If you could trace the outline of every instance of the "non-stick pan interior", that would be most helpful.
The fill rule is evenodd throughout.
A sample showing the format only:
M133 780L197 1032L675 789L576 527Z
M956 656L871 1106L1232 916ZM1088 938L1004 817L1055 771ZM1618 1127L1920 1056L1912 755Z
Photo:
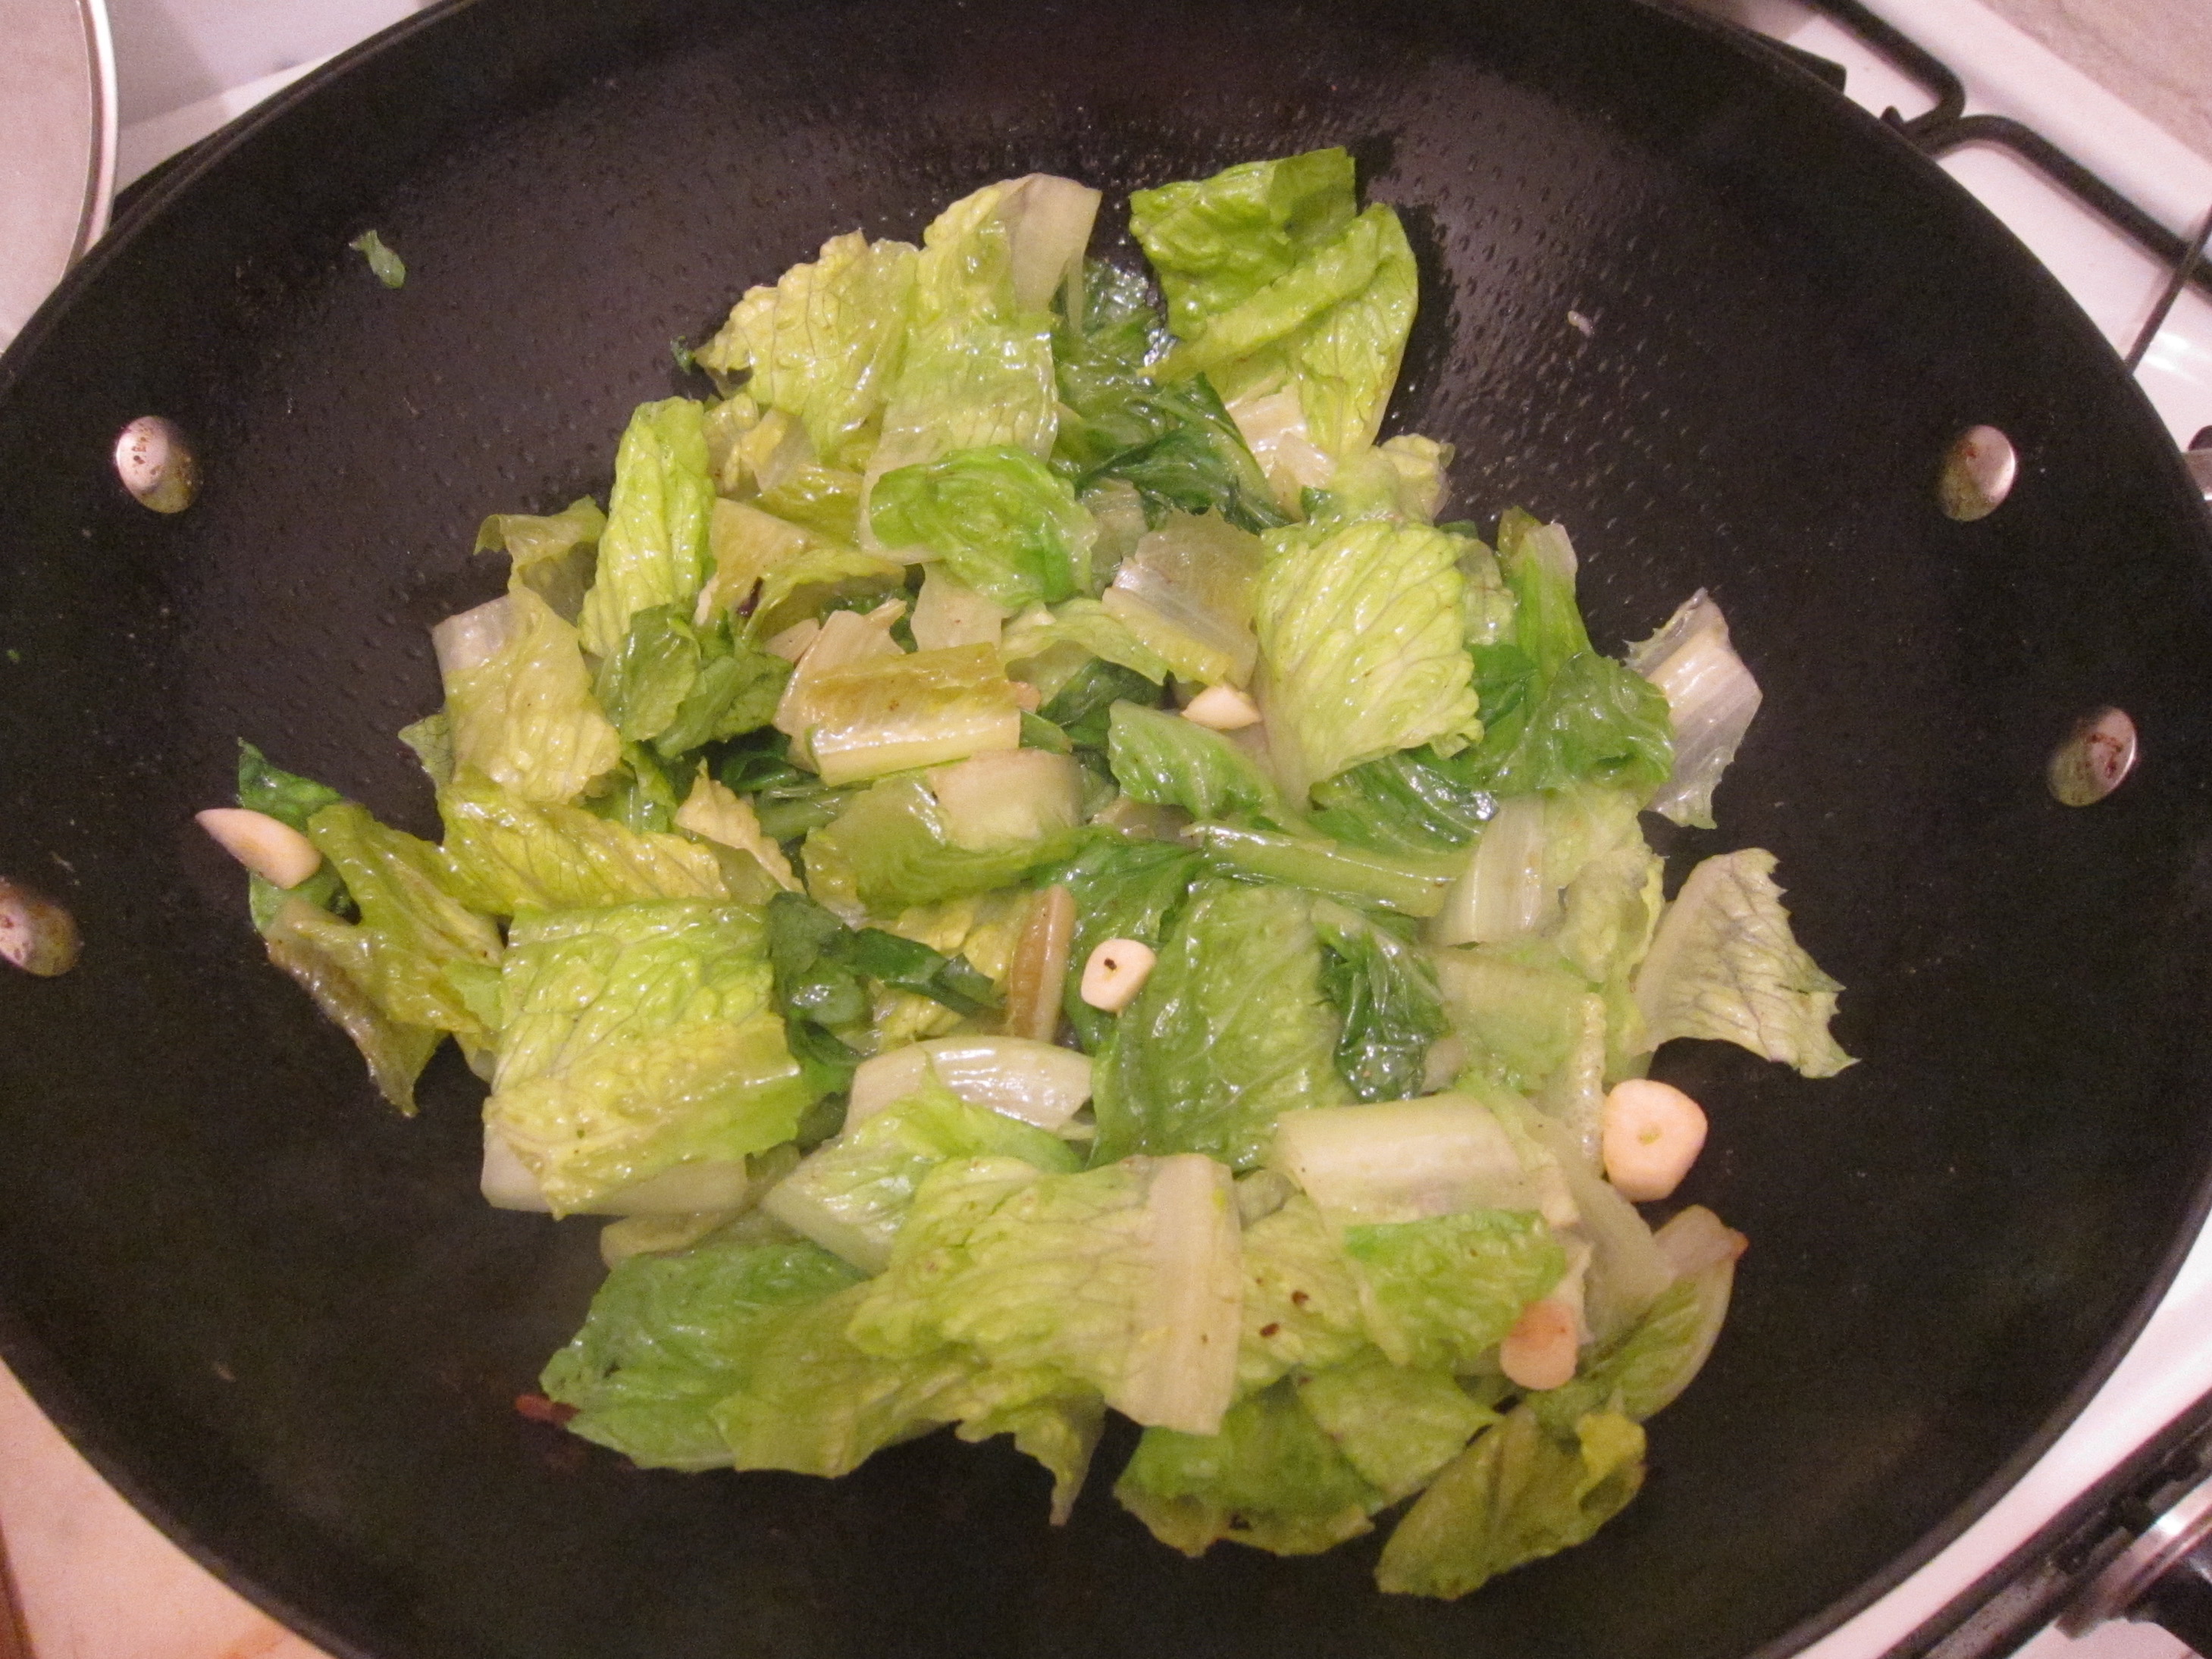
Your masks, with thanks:
M1701 27L1610 3L1287 9L1159 3L766 6L481 0L434 15L318 82L153 194L0 363L0 872L37 878L76 908L88 943L73 975L0 981L0 1288L9 1356L83 1444L189 1543L334 1648L390 1659L1190 1656L1691 1656L1724 1659L1804 1639L2014 1474L2113 1356L2197 1213L2206 1167L2208 602L2203 530L2148 410L2064 297L1942 176L1809 80ZM231 869L188 816L226 799L239 737L428 832L429 794L392 732L437 702L425 626L498 590L501 568L470 550L478 518L605 492L616 434L635 401L706 388L672 362L740 294L847 228L914 238L936 206L992 179L1042 168L1102 185L1118 227L1129 188L1329 143L1346 144L1414 237L1424 308L1392 421L1455 443L1456 513L1486 520L1513 503L1569 525L1600 645L1645 635L1698 586L1719 596L1767 700L1707 830L1675 838L1674 864L1738 845L1773 848L1806 944L1849 987L1838 1032L1862 1064L1819 1085L1713 1045L1675 1045L1656 1068L1709 1103L1713 1144L1686 1191L1750 1235L1734 1321L1704 1378L1653 1427L1650 1486L1595 1542L1450 1606L1378 1595L1370 1540L1317 1559L1170 1555L1112 1503L1113 1439L1070 1526L1046 1526L1044 1477L1006 1447L911 1443L845 1480L644 1474L514 1411L599 1277L592 1225L488 1212L474 1195L477 1085L448 1055L411 1123L379 1105L346 1043L260 956ZM145 412L179 421L204 454L199 503L163 520L122 495L106 460L117 429ZM2041 768L2069 721L2113 703L2142 729L2139 775L2094 809L2057 805ZM1979 524L1936 511L1939 452L1972 422L2002 427L2024 457L2013 499ZM345 241L372 225L408 260L405 287L381 288Z

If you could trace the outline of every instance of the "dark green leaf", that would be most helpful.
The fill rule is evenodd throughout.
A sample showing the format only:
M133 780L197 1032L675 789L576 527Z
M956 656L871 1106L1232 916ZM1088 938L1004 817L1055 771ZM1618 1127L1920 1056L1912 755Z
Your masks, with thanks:
M1092 950L1109 939L1131 939L1158 948L1203 863L1200 855L1174 842L1125 839L1118 836L1099 835L1066 863L1044 875L1040 884L1067 886L1075 904L1077 923L1070 950L1063 1006L1084 1049L1095 1053L1115 1028L1115 1017L1082 1001L1079 991L1082 971Z
M309 779L282 770L270 763L257 746L240 741L236 799L240 806L264 813L303 833L314 812L344 799L337 791Z
M1496 809L1496 794L1470 781L1474 757L1467 752L1443 758L1426 745L1357 766L1318 786L1313 794L1317 809L1310 816L1314 826L1342 841L1377 851L1399 854L1440 852L1468 845ZM1486 692L1481 714L1487 723L1492 713Z
M1419 950L1376 922L1338 904L1322 900L1313 906L1314 924L1324 948L1322 977L1322 992L1344 1016L1335 1052L1337 1071L1361 1101L1405 1100L1421 1094L1429 1043L1448 1029L1433 969Z
M1042 709L1042 717L1061 729L1076 745L1103 750L1107 744L1109 710L1117 701L1149 708L1158 706L1165 692L1133 670L1097 658L1079 669Z

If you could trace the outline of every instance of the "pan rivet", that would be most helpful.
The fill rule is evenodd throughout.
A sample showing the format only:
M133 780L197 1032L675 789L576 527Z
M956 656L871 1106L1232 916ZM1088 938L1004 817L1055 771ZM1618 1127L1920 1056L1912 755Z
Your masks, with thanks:
M2130 716L2118 708L2106 708L2079 721L2053 752L2047 769L2047 781L2051 793L2060 803L2071 806L2090 805L2110 795L2131 772L2138 754L2136 731Z
M0 876L0 957L35 975L55 976L74 967L81 951L81 937L75 920L62 906L26 884Z
M1939 483L1938 499L1942 513L1956 521L1969 522L1985 517L2004 501L2014 484L2017 475L2017 453L2004 433L1990 426L1976 426L1961 434L1947 452Z
M154 511L167 514L181 512L192 502L199 481L198 464L181 429L163 416L146 416L131 421L117 438L113 463L123 484L137 501Z

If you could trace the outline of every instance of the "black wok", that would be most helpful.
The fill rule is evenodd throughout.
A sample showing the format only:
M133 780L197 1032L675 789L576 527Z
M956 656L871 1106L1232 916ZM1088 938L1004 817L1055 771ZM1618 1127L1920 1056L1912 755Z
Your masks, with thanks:
M38 880L74 906L88 943L67 977L0 979L0 1344L45 1406L137 1503L237 1584L337 1652L384 1659L879 1656L1699 1656L1789 1652L1874 1596L1975 1516L2061 1428L2130 1338L2204 1210L2212 920L2212 592L2199 509L2148 407L2061 290L1938 170L1801 72L1703 27L1623 4L1319 7L636 3L478 0L441 8L313 80L150 191L0 360L0 871ZM844 1480L644 1474L514 1411L599 1277L592 1226L489 1212L475 1199L476 1086L449 1054L410 1123L378 1104L346 1042L259 957L233 870L188 820L226 795L238 736L425 830L428 794L392 732L436 702L425 625L496 590L499 569L469 552L477 516L600 492L629 407L685 388L666 347L845 228L913 237L934 206L995 177L1046 168L1104 185L1114 226L1129 187L1341 142L1414 235L1424 306L1392 419L1456 442L1461 511L1521 504L1571 526L1600 642L1644 634L1698 585L1717 591L1768 701L1721 799L1723 830L1679 837L1675 863L1731 845L1773 848L1806 943L1850 988L1838 1033L1863 1064L1818 1086L1713 1045L1676 1045L1658 1067L1714 1107L1713 1146L1686 1191L1750 1234L1735 1318L1705 1377L1654 1429L1649 1488L1595 1543L1449 1606L1377 1595L1370 1542L1301 1562L1222 1548L1194 1565L1157 1547L1096 1482L1067 1528L1045 1526L1043 1477L1009 1449L921 1440ZM2043 761L2071 720L2106 703L2135 716L2146 759L2112 799L2075 811L2045 792ZM117 430L147 412L180 422L203 452L202 498L173 520L139 507L109 471ZM1973 525L1936 512L1939 453L1972 422L2007 430L2024 459L2011 501ZM410 261L404 289L381 289L345 241L372 225Z

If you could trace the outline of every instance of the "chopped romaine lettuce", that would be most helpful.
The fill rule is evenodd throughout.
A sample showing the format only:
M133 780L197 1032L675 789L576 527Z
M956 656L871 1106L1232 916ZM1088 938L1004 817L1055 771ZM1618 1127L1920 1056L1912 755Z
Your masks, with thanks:
M1249 1393L1295 1370L1312 1372L1351 1361L1370 1347L1361 1310L1361 1282L1343 1248L1340 1230L1304 1195L1294 1193L1277 1209L1247 1225L1243 1238L1244 1292L1237 1380L1240 1391Z
M314 812L343 799L340 793L317 781L275 768L255 745L240 742L237 778L237 805L267 815L304 834ZM288 900L296 898L331 913L351 916L356 910L337 867L325 860L309 878L292 889L282 889L257 872L249 874L249 910L256 929L266 935ZM287 970L301 978L299 969L288 966ZM322 993L309 989L322 1002Z
M342 921L310 901L282 896L262 929L270 960L306 989L323 1014L355 1042L380 1094L404 1115L415 1114L415 1081L446 1034L435 1027L401 1020L390 1014L378 1000L374 939L365 928Z
M1497 812L1497 795L1469 780L1471 750L1443 757L1431 746L1424 744L1353 767L1314 787L1312 823L1347 843L1400 854L1442 852L1469 844Z
M547 515L492 514L481 522L475 545L477 552L505 552L510 559L509 591L532 591L564 620L574 623L590 583L598 542L605 529L606 519L592 497L580 497L557 514Z
M1206 684L1245 684L1251 677L1259 646L1252 630L1254 592L1266 553L1259 538L1219 519L1176 514L1141 538L1103 596L1104 609L1182 678Z
M524 803L487 780L464 775L440 793L439 802L447 832L445 851L455 892L483 913L511 916L525 909L577 908L654 897L724 899L734 896L726 864L708 845L672 834L636 831L579 807Z
M1761 703L1761 690L1730 645L1727 623L1717 605L1700 588L1656 635L1628 649L1626 665L1662 689L1670 707L1675 749L1674 771L1651 803L1651 809L1683 824L1713 828L1712 794Z
M1345 1247L1360 1277L1364 1321L1370 1338L1395 1364L1426 1370L1470 1371L1477 1370L1528 1304L1549 1291L1565 1270L1563 1247L1539 1214L1526 1211L1474 1210L1401 1223L1358 1224L1346 1228Z
M606 527L599 538L596 579L581 607L578 625L585 649L603 658L618 647L635 612L663 604L690 607L708 574L708 520L713 496L701 404L678 397L643 405L634 414L618 449Z
M842 785L1019 745L1021 709L996 649L984 644L873 657L838 666L820 666L811 650L793 675L775 721L793 739L793 754L810 759L827 783Z
M440 623L432 632L445 688L452 764L480 771L526 801L553 803L573 801L620 763L623 736L651 735L617 731L595 698L575 629L531 588L518 586L501 598Z
M1693 871L1663 916L1634 984L1651 1045L1685 1036L1726 1040L1814 1078L1832 1076L1854 1062L1829 1035L1840 988L1796 943L1774 878L1775 856L1763 849L1753 848L1705 860Z
M1097 1158L1103 1161L1136 1152L1202 1152L1243 1169L1261 1160L1279 1113L1336 1103L1348 1097L1333 1064L1336 1023L1322 990L1320 951L1306 897L1292 890L1209 878L1195 884L1138 998L1123 1012L1099 1065L1095 1103L1099 1127Z
M889 915L912 906L987 890L1020 881L1030 871L1067 857L1073 833L1052 834L1038 841L982 850L960 848L953 840L942 810L923 778L909 775L884 780L845 802L835 820L807 836L803 854L810 893L833 908Z
M1312 918L1324 950L1322 984L1325 994L1340 1012L1343 1026L1334 1050L1337 1070L1357 1099L1370 1102L1409 1098L1421 1091L1428 1047L1448 1029L1432 965L1417 948L1376 921L1324 899L1313 905Z
M1111 706L1107 751L1115 778L1127 794L1147 804L1180 806L1201 820L1280 809L1273 787L1249 756L1221 734L1176 715L1121 702Z
M1267 726L1270 757L1287 798L1303 805L1313 786L1358 764L1429 743L1462 744L1482 732L1462 631L1458 543L1450 534L1417 525L1364 519L1332 531L1292 529L1272 532L1255 607L1258 637L1266 664L1258 696Z
M1157 948L1164 943L1169 928L1202 863L1198 854L1172 842L1123 839L1118 836L1094 835L1071 860L1051 869L1044 878L1048 884L1066 886L1074 900L1077 920L1070 950L1063 1011L1085 1050L1096 1053L1115 1027L1116 1016L1083 1002L1080 994L1081 974L1091 951L1109 939L1130 939Z
M1373 1354L1352 1364L1307 1375L1297 1382L1299 1401L1364 1480L1377 1489L1384 1504L1395 1503L1419 1491L1482 1429L1499 1420L1498 1413L1478 1401L1448 1372L1403 1369Z
M887 548L920 550L936 558L964 585L1009 610L1066 600L1088 584L1089 551L1097 530L1066 483L1024 449L1004 447L954 451L931 461L889 471L878 479L870 504L877 538Z

